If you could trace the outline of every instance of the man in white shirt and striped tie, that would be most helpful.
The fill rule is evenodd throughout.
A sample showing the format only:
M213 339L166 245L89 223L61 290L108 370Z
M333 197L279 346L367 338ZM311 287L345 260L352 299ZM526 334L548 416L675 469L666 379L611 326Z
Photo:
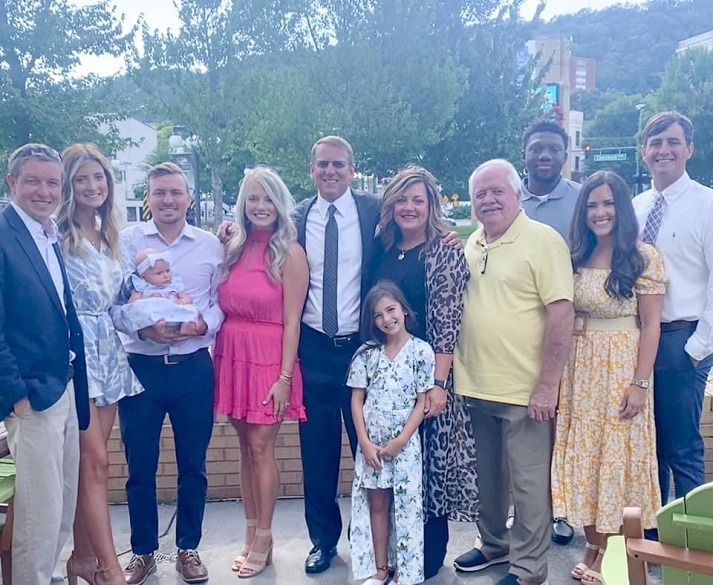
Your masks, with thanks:
M663 306L660 342L654 372L654 399L660 486L663 503L668 501L670 477L673 473L676 498L705 482L704 446L699 427L706 381L713 359L713 191L690 178L686 171L686 164L693 154L693 124L688 118L675 111L657 113L647 123L642 134L642 157L651 171L653 187L633 200L642 240L655 246L663 258L669 283Z

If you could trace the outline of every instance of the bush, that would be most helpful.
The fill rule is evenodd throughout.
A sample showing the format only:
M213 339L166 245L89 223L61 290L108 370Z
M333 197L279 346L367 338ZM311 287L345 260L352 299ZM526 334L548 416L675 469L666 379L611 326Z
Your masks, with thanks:
M471 215L471 209L470 205L462 205L462 204L457 207L454 207L452 213L452 218L457 220L466 219L470 219Z

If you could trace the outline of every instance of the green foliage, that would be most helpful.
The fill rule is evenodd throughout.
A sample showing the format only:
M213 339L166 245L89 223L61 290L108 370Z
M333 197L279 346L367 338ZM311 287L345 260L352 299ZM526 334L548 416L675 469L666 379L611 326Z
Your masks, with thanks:
M598 87L604 91L618 91L626 93L647 93L658 88L665 65L674 54L679 41L713 29L713 3L709 0L651 0L645 4L638 6L618 5L599 10L582 10L574 14L561 16L548 23L540 22L534 29L535 34L569 37L573 38L573 51L576 56L595 58L598 62Z
M687 170L692 177L708 185L713 185L713 169L710 163L713 156L713 111L711 107L713 103L713 52L706 50L691 50L675 57L668 63L660 89L654 96L653 100L656 111L675 109L691 118L695 126L694 144L695 148L694 155L687 165Z
M466 205L459 205L458 207L454 207L452 211L452 219L457 220L466 219L470 219L471 215L471 209L470 205L464 206Z
M118 136L114 133L108 140L103 137L100 128L121 116L115 108L107 109L108 102L100 107L94 102L92 88L97 80L90 78L75 81L69 78L70 71L77 65L82 54L117 56L124 51L129 35L122 34L123 18L118 18L109 0L104 0L87 6L77 7L66 0L0 0L0 99L3 105L3 112L0 116L0 148L6 151L32 140L46 142L60 149L76 140L94 141L106 148L115 147Z

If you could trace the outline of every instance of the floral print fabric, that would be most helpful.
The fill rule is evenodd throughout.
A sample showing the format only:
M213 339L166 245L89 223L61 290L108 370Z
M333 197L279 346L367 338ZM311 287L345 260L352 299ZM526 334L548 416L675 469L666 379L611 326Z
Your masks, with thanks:
M85 255L75 253L67 254L65 260L67 273L77 314L83 330L89 391L89 397L94 399L97 406L101 407L116 403L122 398L140 393L143 389L131 370L124 350L110 316L110 310L113 305L119 304L127 298L125 284L129 279L133 269L132 255L122 248L121 260L114 259L104 243L100 252L88 242L84 241L82 249Z
M641 506L644 527L655 527L655 513L660 505L653 406L653 390L649 390L647 402L642 412L632 419L624 420L618 415L621 401L632 380L638 357L640 329L618 331L587 331L582 335L575 335L570 358L562 377L552 469L552 492L554 517L566 517L575 526L595 525L599 533L617 533L622 523L622 511L625 506ZM611 319L638 315L637 294L665 294L666 279L661 258L652 246L641 244L640 250L649 264L635 284L635 294L631 299L617 300L607 296L604 286L609 270L582 268L575 276L574 298L575 310L588 313L590 318Z
M396 458L382 462L383 470L377 471L365 463L361 449L357 448L352 496L351 551L354 579L368 578L376 572L367 493L367 489L393 489L393 501L390 520L389 565L398 568L400 585L411 585L424 581L423 556L423 520L422 461L419 434L414 433ZM415 405L417 393L427 392L434 384L435 356L429 344L417 338L410 338L392 361L387 357L382 347L371 348L357 354L351 366L347 385L353 388L366 388L364 411L366 429L372 442L380 446L399 434Z

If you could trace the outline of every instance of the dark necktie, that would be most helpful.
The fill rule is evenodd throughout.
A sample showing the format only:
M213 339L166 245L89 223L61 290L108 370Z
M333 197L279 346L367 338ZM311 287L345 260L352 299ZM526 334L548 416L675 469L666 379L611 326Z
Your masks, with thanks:
M642 238L643 242L651 245L655 245L662 222L664 197L662 193L657 193L654 204L647 217L645 226Z
M323 283L322 323L324 332L328 337L333 337L337 334L338 326L337 294L338 280L338 258L339 236L338 228L335 216L336 208L333 204L328 207L329 216L325 230L325 237Z

